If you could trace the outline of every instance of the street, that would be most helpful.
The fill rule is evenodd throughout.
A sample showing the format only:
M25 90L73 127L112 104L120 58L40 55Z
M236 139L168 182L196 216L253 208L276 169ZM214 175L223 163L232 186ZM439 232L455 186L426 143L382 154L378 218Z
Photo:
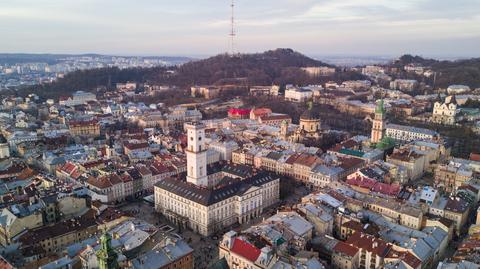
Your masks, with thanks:
M232 229L237 231L241 231L259 223L276 213L279 206L284 206L289 207L298 203L301 198L310 192L308 188L302 185L295 184L295 188L293 192L289 192L287 196L278 203L267 208L263 212L260 216L245 223L226 228L222 231L208 237L201 236L188 229L183 229L180 231L178 227L156 212L153 206L148 204L141 200L127 203L118 207L118 209L133 216L134 217L145 221L159 228L159 231L150 238L141 248L138 252L145 252L151 249L167 234L176 237L182 237L194 250L194 267L201 269L207 268L218 260L219 251L218 246L223 234Z

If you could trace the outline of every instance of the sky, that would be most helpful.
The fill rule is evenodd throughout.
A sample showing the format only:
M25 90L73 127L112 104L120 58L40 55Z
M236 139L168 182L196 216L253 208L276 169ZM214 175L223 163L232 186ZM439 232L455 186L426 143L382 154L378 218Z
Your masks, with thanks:
M435 57L480 57L480 0L235 0L236 33L235 52L258 52L278 48L291 48L309 55L395 56L407 53ZM206 56L227 52L230 48L230 0L56 0L0 0L0 53L94 53L124 55L151 55Z

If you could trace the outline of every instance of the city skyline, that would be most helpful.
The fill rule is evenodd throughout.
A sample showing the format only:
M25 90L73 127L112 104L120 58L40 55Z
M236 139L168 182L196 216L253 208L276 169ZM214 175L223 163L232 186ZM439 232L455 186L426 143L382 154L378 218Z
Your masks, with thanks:
M236 48L238 52L259 52L280 47L289 47L309 55L355 55L359 56L417 54L432 57L480 57L477 47L480 42L480 17L476 13L480 7L480 2L469 0L462 0L454 6L448 1L421 0L417 1L354 1L350 0L336 1L285 0L256 2L249 0L236 2L236 27L237 31ZM229 38L230 2L199 1L192 3L183 0L172 3L164 1L144 1L132 3L125 1L96 1L88 0L72 2L22 0L18 1L3 1L0 5L0 31L3 37L0 52L11 53L92 53L126 55L164 55L207 56L229 51Z

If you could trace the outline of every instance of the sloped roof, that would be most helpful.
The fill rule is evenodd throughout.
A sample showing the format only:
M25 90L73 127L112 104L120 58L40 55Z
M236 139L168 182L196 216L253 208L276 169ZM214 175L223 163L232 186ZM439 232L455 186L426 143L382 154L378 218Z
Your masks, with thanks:
M358 252L359 250L357 247L349 245L341 241L339 241L335 246L333 250L336 252L338 252L346 255L350 257L354 257Z
M357 232L349 236L345 243L367 251L375 254L381 257L385 257L391 248L391 246L381 239L375 237L370 235L365 234L361 232Z
M208 206L224 200L235 195L240 195L249 189L253 186L260 186L268 182L275 180L276 178L273 174L262 172L251 177L241 180L234 181L234 182L227 185L220 186L214 189L209 189L192 184L185 181L172 178L167 178L156 183L155 186L173 193L184 198L206 206Z
M257 248L253 245L245 241L238 238L235 238L235 239L232 246L231 251L232 252L245 258L252 262L255 262L258 258L261 252L261 250Z

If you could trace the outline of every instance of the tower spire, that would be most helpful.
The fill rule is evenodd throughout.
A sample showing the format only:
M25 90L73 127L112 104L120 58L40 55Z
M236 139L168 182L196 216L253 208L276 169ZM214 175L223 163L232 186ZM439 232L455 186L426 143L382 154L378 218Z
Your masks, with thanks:
M375 110L375 113L385 114L384 103L383 98L379 100L378 99L376 108Z
M111 242L112 238L110 234L109 233L105 231L103 235L100 237L100 241L101 247L99 248L101 249L96 252L99 268L100 269L118 269L119 267L117 261L118 255L112 247Z
M234 41L236 35L235 26L234 13L234 9L235 3L234 5L234 0L232 0L231 3L231 27L229 35L230 35L231 55L233 56L235 53L235 45Z

